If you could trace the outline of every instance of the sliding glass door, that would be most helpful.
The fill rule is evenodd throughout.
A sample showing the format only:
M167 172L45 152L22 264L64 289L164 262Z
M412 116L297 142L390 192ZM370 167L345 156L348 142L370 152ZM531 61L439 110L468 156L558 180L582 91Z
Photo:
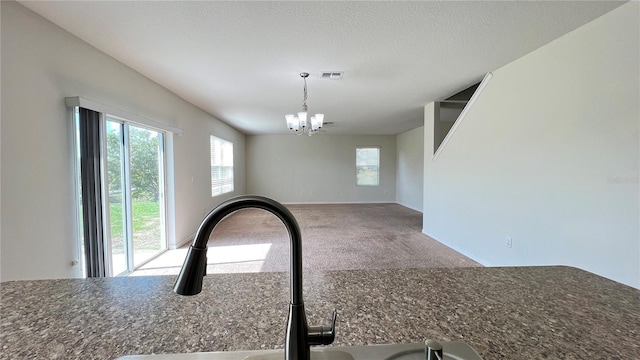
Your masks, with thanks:
M167 248L165 225L165 216L164 185L163 133L130 124L123 120L107 115L104 138L104 152L106 159L105 191L107 195L105 203L107 261L111 276L126 275Z

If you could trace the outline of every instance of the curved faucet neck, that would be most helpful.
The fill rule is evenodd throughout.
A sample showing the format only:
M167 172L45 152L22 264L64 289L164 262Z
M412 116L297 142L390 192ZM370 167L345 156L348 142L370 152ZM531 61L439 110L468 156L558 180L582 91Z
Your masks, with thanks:
M285 360L310 360L310 345L327 345L333 342L335 334L336 312L334 311L332 326L308 326L304 309L303 296L301 235L298 223L290 211L281 204L268 198L257 196L241 196L222 203L207 215L198 229L193 243L190 247L174 288L175 292L182 295L195 295L201 291L203 278L206 273L206 262L207 243L212 232L218 223L233 212L247 208L257 208L266 210L277 216L284 224L289 234L291 242L290 261L291 266L290 271L291 293L290 308L285 339Z
M190 247L206 251L209 238L217 224L229 215L239 210L249 208L259 208L270 212L279 218L286 228L290 238L290 302L294 305L303 305L302 251L302 244L300 228L295 218L288 209L281 204L263 196L246 196L236 197L221 204L209 213L205 218L197 230L193 243Z

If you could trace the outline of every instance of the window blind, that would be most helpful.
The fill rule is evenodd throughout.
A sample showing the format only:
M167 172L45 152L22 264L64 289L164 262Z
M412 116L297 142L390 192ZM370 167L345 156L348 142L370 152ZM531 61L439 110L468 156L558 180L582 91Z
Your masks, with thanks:
M80 145L82 204L85 258L87 277L103 277L107 276L104 249L102 202L102 186L101 179L102 173L100 163L100 136L102 123L99 121L100 113L92 110L79 107L79 139Z
M222 194L234 191L234 180L233 157L233 143L219 138L212 135L210 138L211 164L211 189L212 197Z

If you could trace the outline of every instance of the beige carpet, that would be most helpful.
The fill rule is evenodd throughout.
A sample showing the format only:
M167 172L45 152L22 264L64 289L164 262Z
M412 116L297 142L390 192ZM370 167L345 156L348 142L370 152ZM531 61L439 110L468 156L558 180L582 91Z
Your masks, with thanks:
M287 205L300 224L303 242L303 267L305 271L373 269L480 266L479 264L421 233L423 214L396 204L339 204L335 205ZM233 214L222 221L214 231L208 243L208 273L235 272L265 272L289 270L289 238L283 225L275 216L263 210L247 209ZM136 271L133 275L177 274L186 253L186 247L168 252Z

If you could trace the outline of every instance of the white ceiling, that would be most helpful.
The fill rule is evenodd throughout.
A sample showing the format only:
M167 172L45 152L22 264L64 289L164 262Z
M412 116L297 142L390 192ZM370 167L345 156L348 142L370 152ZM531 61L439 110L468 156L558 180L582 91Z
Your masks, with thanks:
M486 72L492 71L514 60L619 6L623 2L557 2L553 1L443 2L194 2L175 1L155 2L136 1L126 2L95 1L79 2L51 1L20 3L223 121L248 134L267 134L286 133L284 114L298 111L302 105L303 82L298 73L309 72L309 112L325 112L325 121L335 122L334 126L325 127L327 134L397 134L422 125L423 106L428 102L441 100L479 81ZM343 80L319 79L320 72L329 70L345 71Z

